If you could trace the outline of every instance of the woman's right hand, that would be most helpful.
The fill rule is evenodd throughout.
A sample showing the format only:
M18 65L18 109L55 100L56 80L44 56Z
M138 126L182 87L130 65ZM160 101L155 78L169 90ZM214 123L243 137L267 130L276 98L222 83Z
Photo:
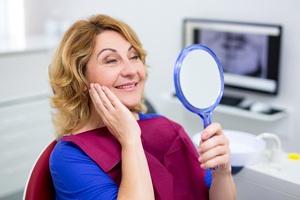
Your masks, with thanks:
M136 119L129 109L123 105L121 101L105 86L101 86L97 83L91 83L89 92L95 108L97 112L100 116L104 123L112 134L117 138L121 145L125 143L131 142L138 138L140 140L141 131Z
M122 178L118 193L118 199L154 199L154 192L149 169L141 141L141 130L134 116L127 107L123 105L121 101L106 87L91 83L89 92L95 108L98 113L109 130L119 141L122 147L121 158L122 156Z

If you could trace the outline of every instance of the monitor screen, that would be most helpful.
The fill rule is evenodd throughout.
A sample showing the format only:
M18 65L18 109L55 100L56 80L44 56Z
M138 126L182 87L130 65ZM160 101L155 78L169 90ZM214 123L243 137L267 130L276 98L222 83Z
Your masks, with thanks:
M221 21L202 19L185 19L183 25L183 33L184 38L183 43L183 47L186 47L192 44L201 44L207 46L216 54L222 66L224 73L225 88L227 87L253 91L275 95L278 93L278 85L280 49L280 44L282 29L281 25L263 24L258 24L238 22Z

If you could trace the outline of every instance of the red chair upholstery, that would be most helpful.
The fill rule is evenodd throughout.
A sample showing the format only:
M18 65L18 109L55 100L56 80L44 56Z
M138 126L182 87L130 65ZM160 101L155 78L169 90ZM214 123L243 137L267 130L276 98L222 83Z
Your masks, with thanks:
M24 191L23 200L51 200L55 199L55 192L50 172L49 165L49 161L50 155L56 143L55 139L44 149L36 161L30 174Z

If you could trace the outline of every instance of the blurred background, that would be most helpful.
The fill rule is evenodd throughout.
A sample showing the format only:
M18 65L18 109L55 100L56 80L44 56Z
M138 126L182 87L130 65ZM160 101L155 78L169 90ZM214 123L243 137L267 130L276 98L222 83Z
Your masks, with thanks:
M274 96L230 89L230 93L241 95L248 99L266 103L273 106L287 110L285 114L277 118L252 114L241 114L237 111L216 110L212 119L221 123L225 129L233 129L258 134L264 132L271 132L276 134L281 138L284 150L288 152L300 152L299 140L300 136L300 109L299 105L300 95L299 89L300 81L298 74L300 74L300 36L299 13L300 4L298 0L279 1L257 0L229 0L225 1L211 0L161 1L163 0L141 1L129 0L125 1L79 0L0 0L0 115L0 147L3 151L3 158L0 162L0 200L17 198L23 190L31 165L44 146L54 139L47 99L47 95L51 92L48 85L47 69L54 50L60 38L69 25L75 21L99 13L110 15L126 22L136 31L148 53L147 62L150 67L149 72L149 77L146 88L146 97L153 105L157 111L182 124L191 136L202 129L202 123L199 117L189 112L177 101L168 97L175 91L173 80L173 68L178 55L182 49L183 36L182 23L185 18L198 18L256 23L278 24L283 26L280 57L279 94ZM22 163L27 155L28 165L16 167L16 163ZM44 124L41 129L29 130L39 124ZM15 130L18 122L23 128ZM20 157L20 152L30 152ZM21 146L22 149L15 150Z

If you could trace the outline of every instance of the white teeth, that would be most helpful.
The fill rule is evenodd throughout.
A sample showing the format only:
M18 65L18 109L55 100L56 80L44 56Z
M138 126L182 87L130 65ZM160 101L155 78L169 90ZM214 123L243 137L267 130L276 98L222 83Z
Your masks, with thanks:
M122 89L131 88L135 86L135 84L130 85L119 86L116 88Z

